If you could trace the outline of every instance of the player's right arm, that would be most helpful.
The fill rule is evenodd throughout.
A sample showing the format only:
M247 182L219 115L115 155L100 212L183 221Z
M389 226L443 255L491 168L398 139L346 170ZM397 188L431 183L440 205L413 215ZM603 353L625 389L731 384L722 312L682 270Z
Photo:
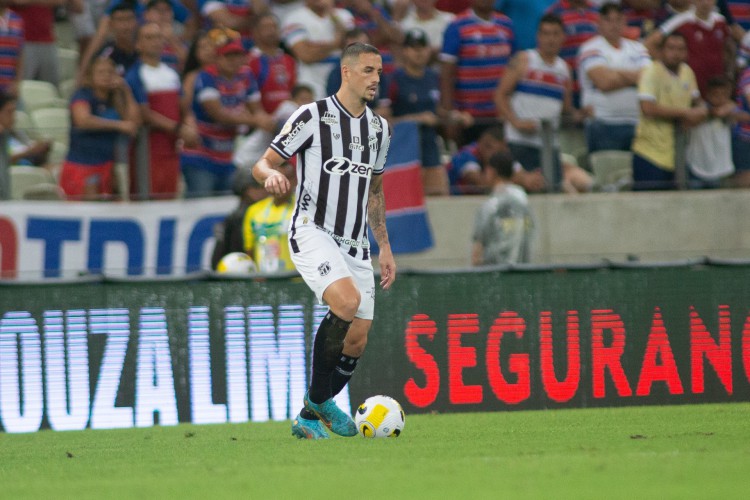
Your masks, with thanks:
M285 159L272 148L268 148L259 161L253 166L253 175L256 180L263 185L270 194L286 194L291 187L289 179L282 173L278 169Z

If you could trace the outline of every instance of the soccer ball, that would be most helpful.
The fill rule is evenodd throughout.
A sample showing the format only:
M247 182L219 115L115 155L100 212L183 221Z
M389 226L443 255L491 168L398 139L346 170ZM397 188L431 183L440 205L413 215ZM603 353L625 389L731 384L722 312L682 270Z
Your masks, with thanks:
M369 438L398 437L403 430L405 423L405 419L404 412L400 404L394 399L388 396L378 395L366 399L358 408L355 414L355 422L361 436Z
M222 257L217 266L217 272L221 274L249 274L257 271L256 265L250 256L242 252L233 252Z

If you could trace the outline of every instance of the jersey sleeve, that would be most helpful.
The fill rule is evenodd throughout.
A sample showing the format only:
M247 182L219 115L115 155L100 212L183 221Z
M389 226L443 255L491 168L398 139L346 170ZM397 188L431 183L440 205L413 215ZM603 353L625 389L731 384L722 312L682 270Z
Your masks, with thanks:
M135 101L139 104L148 104L148 97L139 72L140 64L137 64L127 72L125 79L132 91Z
M658 87L656 74L657 64L653 63L646 67L640 77L638 87L638 98L642 101L656 101L658 97Z
M391 135L391 130L387 120L380 118L383 130L382 139L377 157L373 169L373 175L380 175L384 173L385 166L390 145Z
M460 37L458 25L454 22L447 26L443 36L443 46L439 58L441 62L455 63L458 59L460 48Z
M286 122L279 133L274 139L270 145L270 147L285 159L289 159L307 146L308 142L312 140L317 123L313 118L311 107L313 105L306 105L297 110Z

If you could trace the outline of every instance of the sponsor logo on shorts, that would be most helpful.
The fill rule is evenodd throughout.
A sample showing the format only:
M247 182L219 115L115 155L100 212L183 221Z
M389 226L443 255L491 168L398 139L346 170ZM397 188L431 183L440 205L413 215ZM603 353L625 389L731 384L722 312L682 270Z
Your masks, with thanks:
M318 271L321 276L325 276L329 274L331 270L330 262L326 261L318 266Z

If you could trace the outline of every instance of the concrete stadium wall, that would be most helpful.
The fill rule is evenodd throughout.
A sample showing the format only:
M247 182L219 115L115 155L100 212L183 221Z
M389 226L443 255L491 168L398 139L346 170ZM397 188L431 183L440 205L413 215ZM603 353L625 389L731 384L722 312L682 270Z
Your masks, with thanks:
M712 191L621 193L595 193L584 195L535 195L530 197L537 224L534 264L598 263L605 259L620 261L634 258L648 262L670 261L708 256L718 258L750 259L750 190L713 190ZM427 205L436 247L423 253L398 256L397 263L401 269L437 269L466 267L470 265L471 234L476 210L486 198L481 196L428 198Z

